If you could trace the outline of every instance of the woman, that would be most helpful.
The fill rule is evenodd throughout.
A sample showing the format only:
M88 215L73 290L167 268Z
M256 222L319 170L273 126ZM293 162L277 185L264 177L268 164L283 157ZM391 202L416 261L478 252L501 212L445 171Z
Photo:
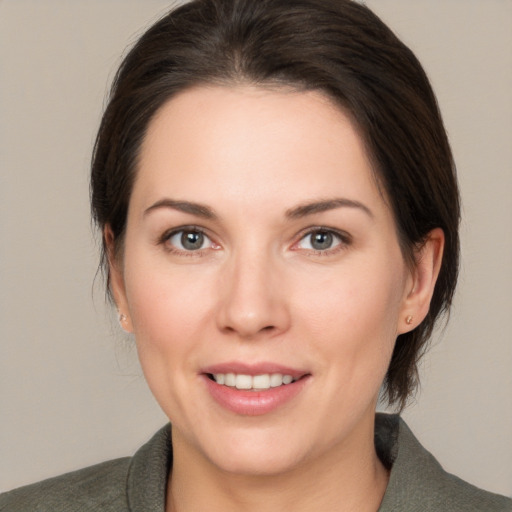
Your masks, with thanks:
M253 509L364 510L511 510L511 501L479 490L443 472L397 416L374 416L381 383L390 403L402 409L417 384L416 363L440 314L450 307L457 274L459 201L452 158L433 93L416 58L368 9L349 1L198 1L163 18L143 36L121 65L97 139L92 171L92 208L104 240L104 264L122 328L134 334L146 380L173 425L162 430L131 459L122 459L7 494L0 499L1 510L30 510L35 502L43 510L152 510Z

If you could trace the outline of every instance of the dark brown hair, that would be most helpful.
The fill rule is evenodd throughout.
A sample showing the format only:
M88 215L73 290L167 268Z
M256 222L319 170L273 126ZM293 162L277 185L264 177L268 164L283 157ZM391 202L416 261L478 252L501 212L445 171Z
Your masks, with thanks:
M122 247L128 208L140 147L151 119L162 105L178 92L200 84L247 84L267 86L290 86L297 90L320 90L352 116L364 141L378 180L393 210L403 254L408 263L413 262L415 251L433 228L442 227L446 238L442 265L428 315L415 330L398 336L384 385L389 403L403 408L417 384L417 365L439 316L449 309L456 284L459 254L459 196L453 160L435 97L424 71L414 55L375 14L361 4L348 0L195 0L172 11L147 30L127 55L116 75L97 138L92 162L91 191L92 213L100 229L111 226L117 248ZM101 263L108 277L105 241Z

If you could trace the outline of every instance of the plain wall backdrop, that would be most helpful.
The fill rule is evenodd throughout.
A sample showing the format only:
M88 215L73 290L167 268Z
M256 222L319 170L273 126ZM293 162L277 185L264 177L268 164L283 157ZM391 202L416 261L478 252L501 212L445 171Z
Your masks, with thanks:
M108 86L122 54L147 25L165 12L170 3L162 0L90 0L81 3L62 0L0 0L0 491L115 457L131 454L166 420L147 389L137 362L132 340L123 336L109 307L105 305L101 277L95 280L98 252L89 218L88 171L91 150ZM448 328L434 337L432 349L422 364L422 391L404 416L419 438L448 470L483 488L512 496L512 56L512 0L371 0L366 1L415 52L426 69L436 90L457 162L463 201L462 266L458 292Z

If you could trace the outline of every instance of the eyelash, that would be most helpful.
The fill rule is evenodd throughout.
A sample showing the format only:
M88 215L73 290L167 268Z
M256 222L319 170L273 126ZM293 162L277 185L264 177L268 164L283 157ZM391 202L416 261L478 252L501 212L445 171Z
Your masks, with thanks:
M293 247L296 247L309 236L321 233L333 236L338 243L332 247L325 249L302 249L309 253L318 256L330 256L346 249L352 244L352 237L346 232L323 226L317 226L306 229L308 230L302 232L298 241L293 244ZM300 250L299 248L294 250Z
M182 226L165 232L159 239L157 243L164 246L169 253L190 257L204 256L208 249L221 247L211 240L210 236L201 228L197 226ZM292 250L301 250L297 246L308 237L321 233L332 236L338 243L332 247L325 249L301 249L311 254L321 256L329 256L346 249L352 242L352 238L348 233L331 228L319 226L309 228L301 233L297 242L292 245ZM191 250L180 249L169 243L172 238L181 233L192 233L201 235L210 241L210 246L203 249Z
M158 244L164 246L165 250L172 254L176 254L180 256L193 257L204 256L206 251L216 245L211 239L205 231L197 226L182 226L165 232L158 240ZM189 250L181 249L169 243L172 238L181 233L181 234L188 233L200 234L210 241L210 247L204 248L205 249Z

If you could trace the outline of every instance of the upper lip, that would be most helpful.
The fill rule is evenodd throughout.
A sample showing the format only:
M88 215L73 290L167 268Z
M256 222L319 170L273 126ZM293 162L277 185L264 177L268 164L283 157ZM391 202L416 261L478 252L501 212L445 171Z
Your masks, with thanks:
M229 373L249 375L252 376L266 374L276 374L289 375L296 379L308 374L309 372L302 370L285 366L280 364L271 362L249 363L231 361L211 365L206 367L201 370L201 373L208 374L225 374Z

